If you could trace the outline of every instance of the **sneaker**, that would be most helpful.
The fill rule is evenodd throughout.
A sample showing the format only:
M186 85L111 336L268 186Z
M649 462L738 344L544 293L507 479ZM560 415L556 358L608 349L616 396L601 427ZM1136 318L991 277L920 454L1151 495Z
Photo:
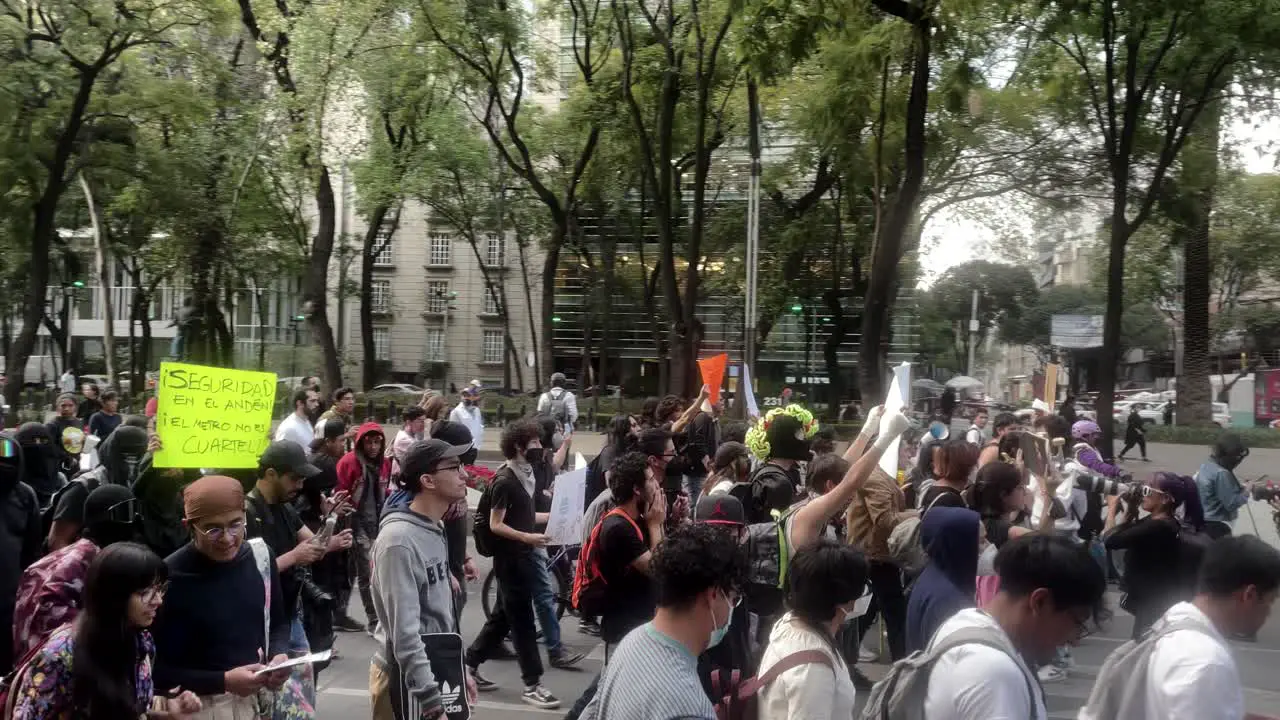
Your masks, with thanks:
M870 691L875 683L865 676L859 668L855 667L850 669L850 673L853 684L857 690Z
M563 645L555 651L548 650L549 663L552 668L564 669L572 667L576 665L584 659L585 653L573 650Z
M1150 462L1150 459L1147 457L1143 457L1142 460L1144 462Z
M560 707L560 701L544 687L540 685L526 687L521 699L528 705L544 709L555 709Z
M1067 671L1052 665L1048 665L1040 669L1037 674L1041 683L1045 684L1061 682L1067 680Z
M595 620L588 618L579 620L579 631L584 634L597 637L600 635L601 631L599 624Z
M478 668L469 667L468 669L475 683L478 692L485 692L497 689L497 684L485 678L479 673Z
M858 654L858 663L873 663L879 660L879 655L877 652L860 647Z
M344 614L334 619L334 629L341 632L365 632L366 626L348 615Z

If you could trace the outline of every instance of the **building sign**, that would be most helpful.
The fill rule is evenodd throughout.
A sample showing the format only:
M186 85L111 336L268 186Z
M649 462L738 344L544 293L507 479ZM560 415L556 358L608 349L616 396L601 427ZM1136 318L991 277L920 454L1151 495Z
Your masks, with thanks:
M1084 349L1097 348L1103 346L1103 328L1104 320L1102 315L1076 315L1054 314L1051 319L1051 332L1050 343L1055 346L1070 349Z

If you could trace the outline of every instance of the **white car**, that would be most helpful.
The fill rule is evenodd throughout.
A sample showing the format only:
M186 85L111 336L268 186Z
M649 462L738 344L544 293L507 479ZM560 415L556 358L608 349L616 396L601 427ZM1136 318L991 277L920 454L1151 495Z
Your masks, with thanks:
M1164 412L1169 402L1122 401L1115 403L1113 411L1113 419L1118 424L1124 424L1129 414L1130 407L1136 405L1140 416L1150 424L1160 425L1164 424ZM1231 415L1227 403L1212 402L1212 418L1215 425L1224 428L1231 428Z

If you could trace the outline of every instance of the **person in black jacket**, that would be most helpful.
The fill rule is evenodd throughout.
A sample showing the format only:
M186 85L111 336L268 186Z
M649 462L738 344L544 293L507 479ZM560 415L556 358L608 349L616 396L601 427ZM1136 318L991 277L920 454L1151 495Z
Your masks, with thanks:
M709 398L702 400L699 410L690 423L687 433L687 441L684 451L686 463L683 489L695 503L708 474L710 461L714 458L720 442L720 431L719 420L723 406L720 402L712 403Z
M1126 442L1117 459L1123 461L1127 453L1136 445L1140 448L1142 461L1148 461L1145 434L1144 430L1145 420L1139 413L1136 405L1130 407L1130 411L1126 421Z
M1120 606L1134 616L1133 638L1137 639L1176 602L1190 599L1194 595L1196 575L1200 559L1196 544L1183 537L1188 531L1197 532L1204 526L1203 511L1194 479L1170 473L1156 473L1151 484L1138 487L1134 494L1125 498L1127 505L1125 522L1115 528L1120 496L1110 496L1107 527L1115 527L1106 534L1105 545L1108 550L1125 550L1124 573L1126 595ZM1151 513L1141 520L1137 519L1139 508ZM1175 514L1180 507L1184 512L1180 521Z
M0 622L2 627L12 628L17 589L23 571L39 557L42 539L40 511L35 491L21 480L24 470L24 458L22 449L16 440L8 434L0 434ZM0 672L7 673L13 668L13 643L3 641L0 645Z

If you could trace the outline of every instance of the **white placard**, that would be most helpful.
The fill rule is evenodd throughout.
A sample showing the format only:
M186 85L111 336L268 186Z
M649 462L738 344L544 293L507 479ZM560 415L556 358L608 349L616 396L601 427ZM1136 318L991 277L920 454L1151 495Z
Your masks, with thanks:
M551 545L576 545L581 542L584 507L585 484L587 469L584 463L575 469L556 477L549 520L545 533L549 537ZM581 454L575 460L581 460Z
M910 391L910 364L905 362L895 368L892 381L884 403L884 411L881 417L886 417L892 413L909 407L908 395ZM895 439L882 456L879 463L879 467L892 478L896 480L899 462L900 439Z
M742 391L748 418L760 418L760 413L753 392L752 384L748 365L745 362L742 366Z

